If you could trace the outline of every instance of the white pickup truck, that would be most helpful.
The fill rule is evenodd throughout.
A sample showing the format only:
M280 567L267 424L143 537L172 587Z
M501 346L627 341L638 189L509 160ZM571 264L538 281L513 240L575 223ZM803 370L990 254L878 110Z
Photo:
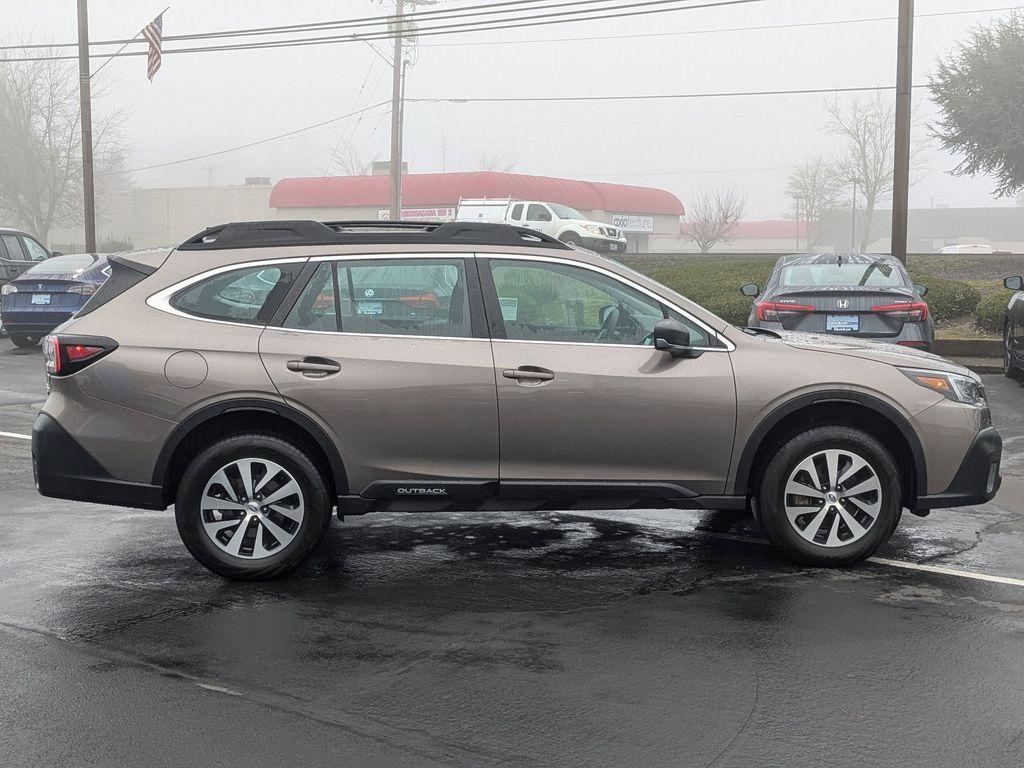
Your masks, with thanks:
M622 230L605 223L585 219L581 213L570 207L554 203L507 199L464 199L460 201L456 214L456 221L502 223L534 229L556 238L566 243L598 251L626 252L627 240Z

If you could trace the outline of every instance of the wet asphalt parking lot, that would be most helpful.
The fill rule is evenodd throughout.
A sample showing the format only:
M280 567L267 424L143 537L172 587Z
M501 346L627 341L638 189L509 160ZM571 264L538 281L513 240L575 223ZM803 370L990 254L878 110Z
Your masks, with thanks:
M777 557L747 517L733 513L635 512L367 516L334 524L323 547L293 578L258 585L228 583L199 567L180 544L171 513L136 511L42 499L33 488L27 434L44 393L41 355L0 341L0 763L4 766L712 766L1019 766L1024 763L1024 388L999 376L986 376L996 424L1005 439L1002 490L992 504L934 513L924 520L908 515L877 561L835 572L794 567Z

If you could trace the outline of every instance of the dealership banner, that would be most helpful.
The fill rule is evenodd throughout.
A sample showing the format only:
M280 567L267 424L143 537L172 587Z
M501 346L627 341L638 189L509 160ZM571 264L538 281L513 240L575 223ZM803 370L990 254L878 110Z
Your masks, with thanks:
M457 209L448 207L437 207L435 208L403 208L401 216L402 220L407 221L454 221ZM386 221L390 220L390 209L380 209L378 212L378 220L382 221Z
M612 225L620 229L625 232L646 233L652 233L654 230L654 217L641 215L612 214Z

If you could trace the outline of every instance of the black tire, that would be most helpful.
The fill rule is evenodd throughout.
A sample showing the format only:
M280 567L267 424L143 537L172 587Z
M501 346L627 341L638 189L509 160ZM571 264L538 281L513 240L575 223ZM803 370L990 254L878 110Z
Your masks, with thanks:
M581 238L574 233L570 232L562 235L559 239L565 244L578 247L582 242Z
M1021 381L1024 377L1024 373L1014 360L1014 357L1010 340L1011 328L1008 326L1004 328L1003 338L1004 348L1004 375L1009 378L1016 381Z
M8 335L10 339L17 347L25 348L29 348L37 346L42 338L38 335L24 334L18 334L12 333Z
M864 431L844 426L824 426L810 429L791 438L775 451L762 476L757 495L757 516L771 541L785 551L786 555L798 563L814 566L841 566L853 564L870 556L892 535L902 515L902 499L900 473L892 456L879 440ZM786 486L800 464L826 450L848 451L867 462L869 470L877 479L880 490L878 496L861 495L859 500L876 499L879 508L877 515L866 527L866 531L858 539L835 505L829 508L816 530L821 541L815 543L805 538L794 526L803 523L806 535L820 512L815 501L809 512L799 516L791 523L786 510ZM839 505L849 518L851 512L861 516L861 520L869 520L858 506L844 499ZM841 522L836 524L837 540L836 546L826 546L835 517L840 517ZM821 510L830 505L822 491ZM850 543L842 543L843 530L850 536ZM842 465L837 475L843 476Z
M224 577L241 580L268 579L285 575L304 562L323 537L330 525L333 502L323 475L314 462L300 449L286 440L261 433L247 433L223 439L200 453L186 469L177 492L175 515L179 534L187 549L203 566ZM294 536L280 551L258 559L231 555L216 545L204 528L200 502L208 484L219 470L235 461L246 459L262 459L274 462L288 472L300 488L303 505L303 517ZM254 521L256 536L263 536L263 529Z

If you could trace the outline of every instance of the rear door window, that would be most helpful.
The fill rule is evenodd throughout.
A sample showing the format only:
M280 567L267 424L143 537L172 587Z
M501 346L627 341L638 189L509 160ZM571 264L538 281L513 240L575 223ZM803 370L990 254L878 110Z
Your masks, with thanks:
M6 248L8 259L16 261L27 261L28 257L21 242L21 238L13 234L1 234L0 238Z
M338 288L340 299L340 331L350 333L472 338L465 259L417 259L384 259L363 261L340 261L336 263Z
M285 264L278 265L242 268L219 274L205 279L177 294L170 301L171 306L182 312L202 318L216 320L250 324L266 324L287 292L301 265Z
M520 203L521 204L516 204L513 208L511 218L517 221L521 221L523 212L524 205Z

